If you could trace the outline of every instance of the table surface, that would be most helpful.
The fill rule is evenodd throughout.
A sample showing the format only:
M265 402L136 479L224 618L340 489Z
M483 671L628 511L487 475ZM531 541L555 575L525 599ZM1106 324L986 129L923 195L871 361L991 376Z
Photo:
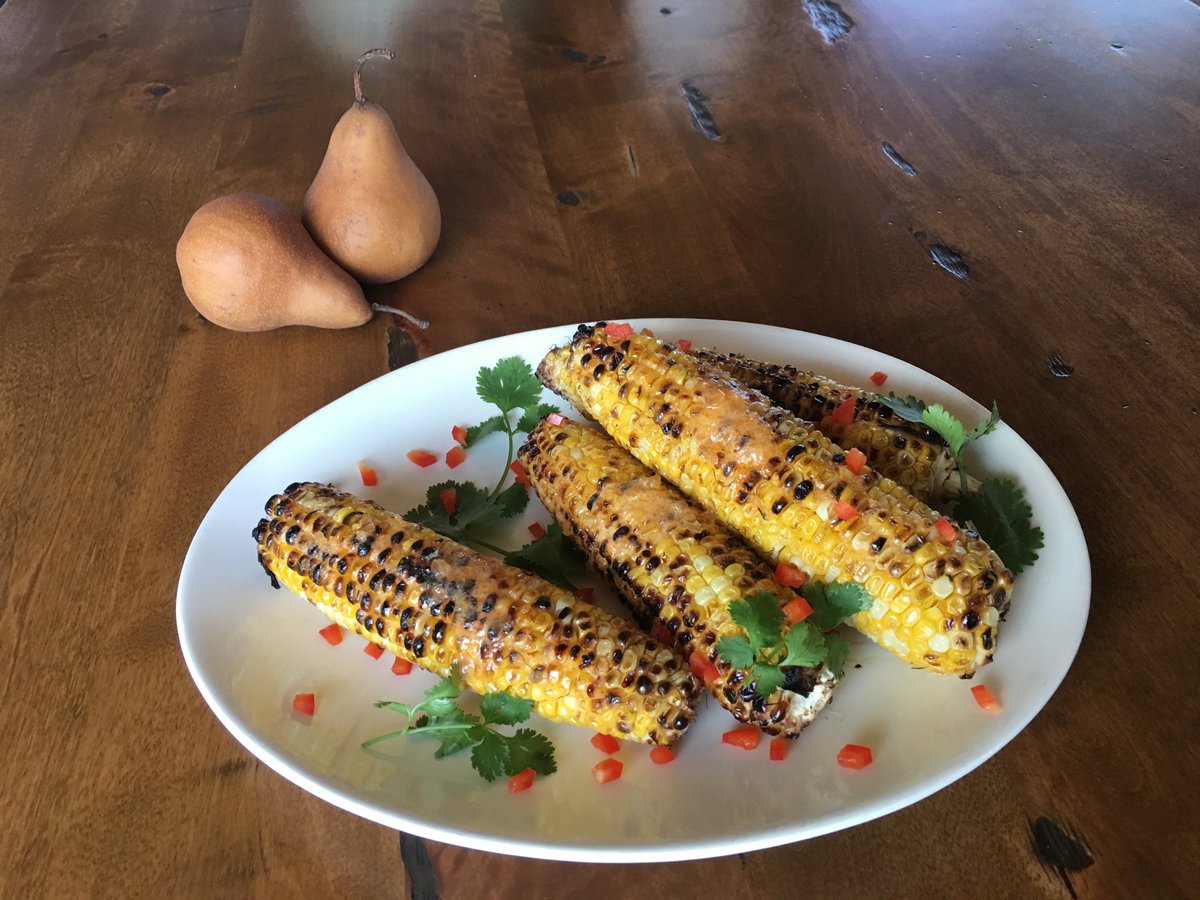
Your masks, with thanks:
M112 0L96 3L0 0L0 554L4 832L0 842L0 896L691 896L890 896L1187 896L1199 878L1195 619L1198 486L1191 470L1200 431L1195 353L1200 346L1200 7L1187 0L917 3L888 0L736 4L705 0L606 3ZM1062 688L1024 733L976 772L913 807L839 834L739 857L635 867L523 861L419 840L364 821L310 796L258 763L217 723L186 674L173 621L178 570L197 523L225 484L262 445L310 412L392 367L479 339L563 322L659 315L736 318L832 335L908 359L985 402L992 399L1057 474L1079 513L1093 561L1093 609L1080 653ZM297 207L349 98L352 60L373 45L397 50L368 80L440 197L445 226L435 257L412 277L368 293L430 319L426 333L384 314L357 330L232 333L207 324L184 299L172 249L191 212L211 197L235 191L260 191ZM1075 369L1069 378L1050 373L1052 352Z

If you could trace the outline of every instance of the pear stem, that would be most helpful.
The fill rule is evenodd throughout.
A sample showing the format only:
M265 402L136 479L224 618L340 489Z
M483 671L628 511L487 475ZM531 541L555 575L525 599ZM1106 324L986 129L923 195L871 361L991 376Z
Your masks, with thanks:
M353 81L355 96L355 103L361 105L365 103L366 99L363 94L361 80L362 69L365 63L373 58L382 57L392 60L397 56L393 50L382 48L368 50L358 58L353 75Z
M375 303L370 304L372 311L392 313L399 316L408 321L418 328L424 330L429 328L430 323L426 320L420 318L402 309L386 305Z

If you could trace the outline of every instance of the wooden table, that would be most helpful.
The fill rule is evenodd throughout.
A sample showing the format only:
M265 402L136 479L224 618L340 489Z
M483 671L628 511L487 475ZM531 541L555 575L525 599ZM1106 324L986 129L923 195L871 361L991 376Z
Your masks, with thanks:
M1199 492L1192 462L1200 435L1196 357L1200 344L1200 8L1183 0L921 4L891 0L733 4L712 0L559 4L528 2L44 2L0 0L0 461L4 766L0 896L720 897L1194 896L1198 890L1196 632ZM876 822L797 845L705 862L613 867L523 861L421 841L353 817L305 793L259 764L218 724L195 690L181 659L172 610L179 567L196 525L221 488L262 445L305 415L395 365L493 335L613 315L726 317L788 326L847 339L905 358L985 401L991 398L1060 477L1085 528L1096 576L1089 630L1066 682L1035 721L991 762L931 798ZM216 194L259 191L298 205L350 94L350 63L370 46L394 46L399 59L369 81L440 197L446 227L432 262L404 282L371 293L433 320L421 334L386 315L348 333L295 328L247 336L202 321L182 295L172 249L191 212ZM1079 839L1061 868L1033 838L1034 826ZM1069 378L1050 372L1051 353L1074 368Z

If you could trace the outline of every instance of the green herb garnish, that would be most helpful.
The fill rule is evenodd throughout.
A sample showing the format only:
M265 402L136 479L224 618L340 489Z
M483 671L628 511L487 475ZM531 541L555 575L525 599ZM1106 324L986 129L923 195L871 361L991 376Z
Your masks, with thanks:
M391 701L377 701L374 706L391 710L406 716L408 721L403 729L374 737L362 743L364 749L386 740L410 734L435 738L439 743L434 758L443 758L471 747L471 766L487 781L492 782L502 775L514 775L530 767L540 775L549 775L557 770L553 744L541 733L529 728L518 729L513 735L504 734L492 727L513 725L526 721L532 713L533 703L503 692L485 695L481 700L479 715L467 712L455 702L463 690L458 672L454 672L426 691L422 701L412 705Z

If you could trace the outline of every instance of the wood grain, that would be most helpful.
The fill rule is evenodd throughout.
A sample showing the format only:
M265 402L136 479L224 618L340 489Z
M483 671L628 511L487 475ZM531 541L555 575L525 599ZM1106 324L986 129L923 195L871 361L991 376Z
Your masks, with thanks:
M1200 877L1195 628L1199 494L1192 464L1200 437L1200 229L1199 6L1181 0L925 4L878 0L796 4L723 2L547 4L524 0L422 3L132 0L52 3L0 2L0 549L5 827L0 843L0 896L696 896L1191 896ZM1084 524L1095 575L1092 614L1077 663L1043 713L992 761L924 802L859 828L792 846L704 862L610 867L513 860L400 836L324 804L259 765L221 728L197 694L180 658L172 608L178 568L200 517L244 461L293 422L392 366L485 337L571 321L658 315L727 317L795 327L859 342L905 358L1001 409L1061 479ZM184 301L173 262L173 245L193 209L220 193L257 190L297 206L350 95L351 61L372 45L397 49L393 72L368 72L368 94L392 112L409 151L439 193L446 228L434 259L410 278L370 294L433 321L415 334L386 315L351 333L294 329L247 336L214 329ZM1085 843L1093 864L1067 873L1047 861L1034 836L1040 818ZM940 246L960 254L966 278L935 262ZM1052 352L1074 367L1069 378L1050 373Z

